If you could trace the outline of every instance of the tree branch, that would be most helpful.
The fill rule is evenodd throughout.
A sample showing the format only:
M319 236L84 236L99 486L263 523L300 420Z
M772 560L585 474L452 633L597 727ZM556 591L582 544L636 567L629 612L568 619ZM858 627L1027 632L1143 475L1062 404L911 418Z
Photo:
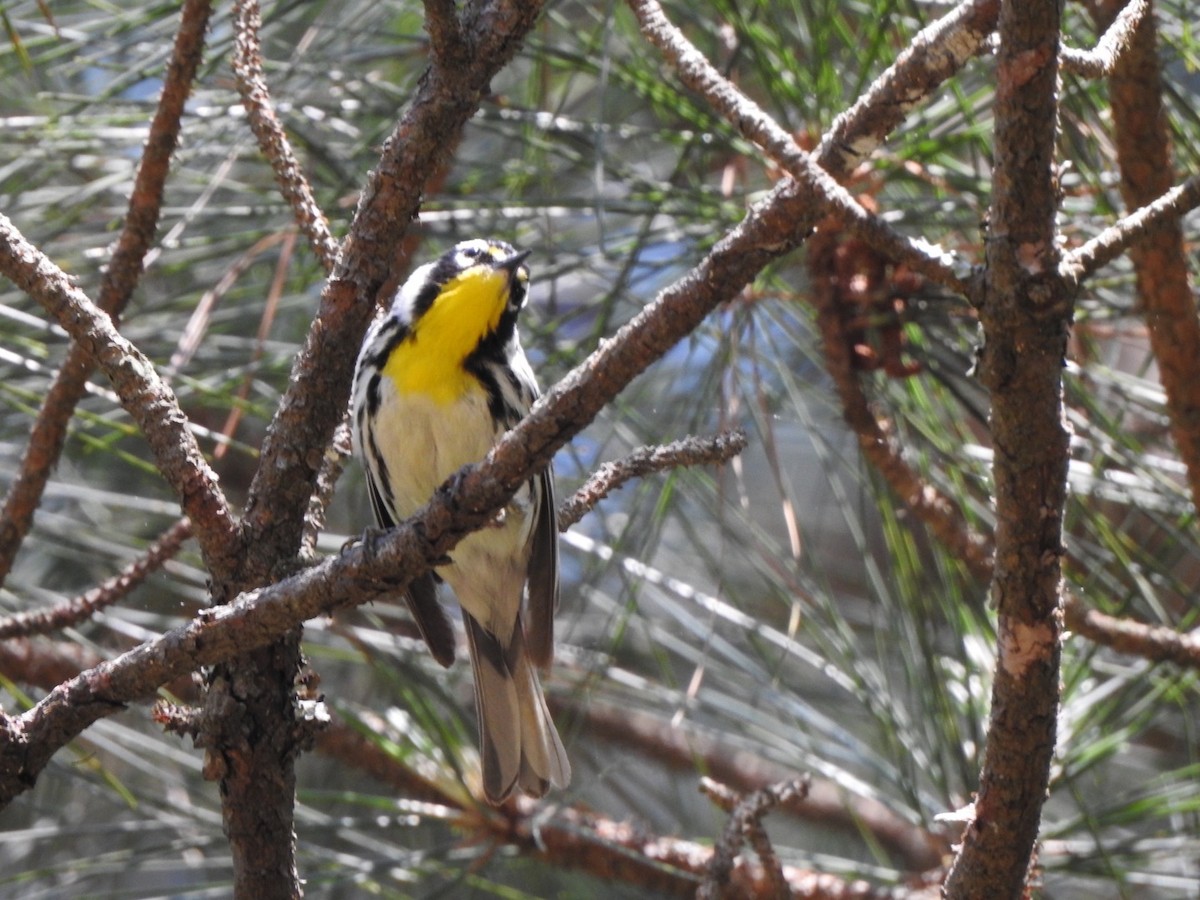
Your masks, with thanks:
M926 242L912 239L897 232L867 210L807 153L798 146L792 136L715 69L704 56L667 18L656 0L628 0L646 39L658 49L686 86L699 93L747 139L760 148L766 156L802 184L820 203L819 215L830 215L874 247L942 285L959 293L968 293L967 281L957 273L952 254L936 250Z
M676 726L649 713L589 701L585 706L569 705L572 714L586 722L587 733L625 746L678 771L701 771L739 791L751 793L795 776L795 771L748 752L740 751L700 729ZM938 867L949 848L949 841L898 816L886 804L869 797L851 795L835 782L813 778L805 802L783 804L788 813L822 827L853 833L863 829L895 856L910 873L923 872Z
M101 285L98 305L116 320L142 275L143 262L156 232L169 163L177 143L182 115L203 51L204 39L211 10L211 0L186 0L164 79L163 87L135 179L125 220ZM68 425L95 364L83 348L73 343L47 393L32 429L19 472L10 487L0 514L0 584L4 583L35 514L51 472L63 452Z
M430 39L434 65L446 68L451 68L461 64L467 49L454 0L424 0L425 27Z
M1061 275L1070 282L1079 283L1128 251L1139 241L1162 229L1178 233L1180 219L1200 205L1200 175L1193 175L1181 184L1167 190L1158 197L1125 216L1093 238L1066 255L1061 264Z
M216 479L187 426L187 420L173 392L156 373L151 362L117 331L110 317L91 302L54 263L27 241L4 215L0 214L0 271L44 306L109 378L123 406L142 431L154 456L156 466L180 499L184 513L192 520L206 566L216 579L236 568L240 555L234 520Z
M233 67L237 88L259 148L272 166L281 195L290 206L297 224L327 274L332 271L338 255L338 244L331 233L327 219L318 204L282 126L275 113L263 70L259 34L261 27L261 15L258 0L237 0L234 4L234 44Z
M1054 151L1057 129L1058 49L1062 9L1058 0L1005 0L1001 8L995 116L995 163L980 317L986 342L980 354L979 373L992 398L991 424L997 529L992 595L998 610L998 643L988 735L974 813L943 889L948 900L971 897L1018 898L1024 896L1048 781L1059 707L1063 516L1067 490L1068 434L1063 421L1061 374L1073 304L1073 286L1059 276L1059 253L1055 225L1058 197Z
M1065 70L1082 77L1097 78L1112 75L1118 61L1127 50L1135 32L1144 20L1149 18L1150 0L1128 0L1092 50L1082 50L1065 46L1061 47L1061 64Z
M0 641L12 638L51 633L87 620L98 611L119 602L176 553L183 542L192 535L191 522L185 517L174 524L137 559L121 572L79 596L46 610L27 611L0 619Z
M1172 435L1186 469L1194 509L1200 510L1200 326L1182 225L1174 216L1130 246L1140 304L1147 321L1151 349L1158 364ZM1126 52L1118 58L1109 79L1113 127L1122 196L1127 209L1155 206L1172 194L1173 169L1154 16L1146 15L1136 23ZM1191 208L1200 202L1200 175L1193 175L1180 193ZM1109 33L1124 21L1128 6L1116 16ZM1111 15L1116 3L1101 3L1101 15Z
M462 796L418 776L411 768L346 727L336 725L317 740L322 750L347 765L357 767L422 805L414 811L437 815L448 825L476 839L508 845L548 865L590 873L609 883L620 881L658 896L692 898L714 858L713 848L677 838L654 835L633 824L620 822L577 807L551 807L521 796L498 811L464 804ZM792 898L863 900L933 900L935 889L877 889L862 880L850 880L784 865L781 872ZM729 896L743 898L775 898L782 896L764 868L737 859L729 870Z
M1170 662L1185 668L1200 669L1200 634L1194 631L1184 635L1166 626L1150 625L1108 615L1088 607L1077 597L1069 595L1065 605L1065 624L1072 631L1094 642L1121 652L1158 662Z
M946 80L959 72L966 62L987 48L987 39L995 30L1001 0L967 0L919 32L886 71L880 75L850 108L836 118L830 130L823 138L814 154L819 165L840 181L867 159L889 134L903 122L914 108L931 97Z
M710 778L701 778L700 790L730 815L726 827L716 844L702 884L696 893L696 900L719 900L723 897L743 841L749 839L760 858L772 897L789 897L791 892L782 867L763 829L761 819L771 810L785 803L802 802L807 794L810 782L808 776L767 786L742 797Z
M560 531L566 531L609 494L629 481L654 472L688 466L724 463L738 454L748 445L745 432L737 430L723 432L711 438L688 437L665 445L641 447L621 459L603 464L571 497L559 505L558 522Z

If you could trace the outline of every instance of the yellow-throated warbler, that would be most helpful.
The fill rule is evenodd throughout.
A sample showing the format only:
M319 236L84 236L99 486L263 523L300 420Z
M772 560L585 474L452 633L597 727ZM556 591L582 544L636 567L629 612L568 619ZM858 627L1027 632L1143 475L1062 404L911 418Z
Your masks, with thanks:
M396 294L390 309L368 332L357 362L353 392L355 448L364 465L376 521L389 528L414 513L445 479L465 464L480 461L503 434L527 413L540 391L518 339L517 318L527 296L529 281L526 253L498 240L470 240L458 244L438 259L416 269ZM474 675L484 791L489 802L500 803L517 787L534 797L569 783L571 766L549 713L535 667L548 668L553 657L553 619L558 597L557 513L550 470L529 480L492 524L464 538L451 552L449 562L411 584L405 599L434 658L447 667L455 657L454 631L436 596L436 581L443 580L453 589L461 607Z

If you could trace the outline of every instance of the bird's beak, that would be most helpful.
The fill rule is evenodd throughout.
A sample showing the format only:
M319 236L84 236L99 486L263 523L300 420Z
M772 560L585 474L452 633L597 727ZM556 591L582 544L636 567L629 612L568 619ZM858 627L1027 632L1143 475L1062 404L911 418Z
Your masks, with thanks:
M531 254L532 250L523 250L515 253L499 263L499 267L507 271L512 275L516 275L517 271L524 262Z

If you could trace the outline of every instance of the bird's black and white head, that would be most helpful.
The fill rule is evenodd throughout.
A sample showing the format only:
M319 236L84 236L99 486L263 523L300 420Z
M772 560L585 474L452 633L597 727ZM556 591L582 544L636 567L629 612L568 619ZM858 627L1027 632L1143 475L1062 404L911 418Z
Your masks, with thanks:
M356 375L357 390L378 392L367 375L373 372L390 379L400 394L423 394L442 404L455 402L477 382L486 390L492 412L510 424L520 405L517 399L537 397L537 384L519 343L517 318L527 299L529 286L528 251L518 251L508 242L492 239L473 239L456 244L437 259L414 270L396 294L390 309L373 327L360 354Z
M436 260L415 269L396 296L391 313L404 325L426 339L434 341L461 359L469 355L478 343L491 337L503 345L514 332L518 314L527 300L530 270L524 263L530 251L518 251L509 243L493 239L474 239L458 243Z

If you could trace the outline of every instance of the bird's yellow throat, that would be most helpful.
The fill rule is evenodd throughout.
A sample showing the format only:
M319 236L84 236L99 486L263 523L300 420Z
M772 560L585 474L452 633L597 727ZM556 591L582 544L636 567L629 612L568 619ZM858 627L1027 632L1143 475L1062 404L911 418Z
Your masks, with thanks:
M391 378L400 394L425 394L439 404L450 404L461 398L478 381L463 368L463 362L485 336L496 329L508 300L508 272L479 266L465 271L446 283L431 306L415 323L409 336L396 346L383 367L383 375Z

